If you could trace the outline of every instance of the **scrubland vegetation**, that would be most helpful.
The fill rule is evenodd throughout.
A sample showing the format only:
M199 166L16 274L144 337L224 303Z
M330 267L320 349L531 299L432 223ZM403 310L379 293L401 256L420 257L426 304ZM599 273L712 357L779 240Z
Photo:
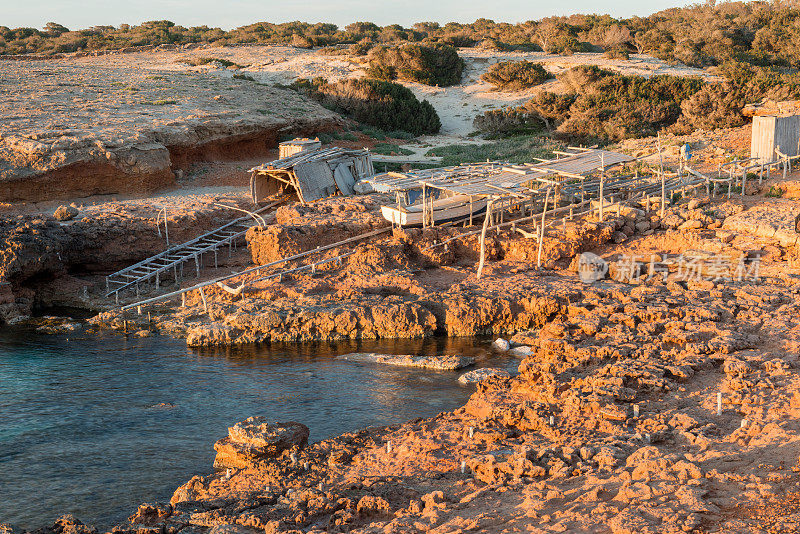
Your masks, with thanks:
M680 133L699 128L707 129L741 125L747 120L740 112L743 105L765 98L783 99L800 97L800 5L795 1L709 2L664 10L645 17L619 19L606 15L573 15L512 24L480 19L470 24L421 22L407 28L399 25L379 26L370 22L356 22L341 28L331 23L257 23L226 31L205 26L187 28L168 21L150 21L139 25L101 26L73 31L57 23L48 23L44 29L0 27L0 54L45 54L118 49L148 45L180 45L200 42L211 45L274 44L321 48L324 54L361 56L369 65L367 81L330 83L315 81L296 86L327 105L369 125L389 130L403 129L416 135L437 132L441 123L432 107L392 81L399 80L442 86L459 84L465 67L455 47L478 47L491 50L541 50L555 55L589 51L602 52L608 57L625 58L634 53L647 53L672 63L712 69L723 78L721 83L666 76L647 78L622 75L590 67L578 67L558 77L568 91L558 94L542 91L519 108L490 111L474 119L477 130L497 137L547 132L552 136L590 142L610 142L664 130ZM527 61L495 64L483 77L499 90L514 91L533 87L548 79L543 67Z
M513 49L542 50L552 53L566 54L583 51L603 51L612 56L633 53L648 53L668 61L678 61L688 65L702 67L737 61L764 66L800 67L800 6L791 2L709 2L682 8L672 8L644 17L617 19L607 15L573 15L512 24L480 19L471 24L420 22L407 29L397 24L382 27L370 22L356 22L341 28L329 23L312 24L299 22L276 24L261 22L226 31L205 26L187 28L168 21L150 21L139 25L101 26L73 31L57 23L49 23L44 29L0 27L0 54L38 53L43 54L125 48L134 46L168 44L212 43L220 46L251 43L284 44L305 47L321 47L341 44L351 46L353 52L364 54L376 45L407 43L461 47L481 46L503 50Z
M327 107L350 117L358 121L387 131L402 130L416 135L437 133L441 126L440 120L433 106L427 101L420 102L409 89L399 84L375 79L348 79L333 83L320 78L312 80L301 79L293 84L293 88L317 100Z
M428 46L413 44L408 44L398 47L380 47L371 53L370 66L366 74L377 79L392 80L399 79L434 86L452 86L460 83L464 67L464 63L453 47L439 44Z
M699 79L664 75L647 78L623 75L591 66L576 67L558 76L566 89L564 95L542 91L518 108L488 111L474 120L476 130L496 136L524 133L545 128L557 137L588 142L611 142L627 138L655 135L660 129L680 134L700 129L740 126L748 120L741 114L744 105L764 98L783 99L800 97L800 75L794 72L773 67L761 67L739 62L728 62L715 69L724 79L718 83L706 83Z
M508 61L498 63L491 66L481 77L485 81L494 85L496 90L501 91L518 91L528 89L544 82L553 77L540 64L528 61Z
M552 149L563 148L562 144L540 136L516 136L494 142L476 145L454 145L434 148L428 151L425 155L443 157L440 165L445 166L459 165L465 163L488 161L504 161L514 163L534 162L534 158L552 158Z
M246 66L238 64L229 60L219 58L207 57L203 57L199 58L181 58L176 61L192 66L198 66L217 63L225 67L239 69L245 68Z

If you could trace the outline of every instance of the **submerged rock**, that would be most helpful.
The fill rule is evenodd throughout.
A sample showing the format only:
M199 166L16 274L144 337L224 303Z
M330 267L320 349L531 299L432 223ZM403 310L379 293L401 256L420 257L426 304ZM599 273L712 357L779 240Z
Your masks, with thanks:
M510 343L506 339L498 338L492 343L492 347L497 350L502 351L508 351L510 347Z
M46 334L60 334L72 332L79 330L81 326L80 323L74 321L68 318L46 316L37 321L38 325L36 329L38 332Z
M509 353L515 356L524 358L529 356L533 353L533 349L529 346L524 345L518 346L513 348L509 350Z
M214 448L218 452L213 464L217 468L240 468L249 466L261 459L279 456L282 452L295 448L302 449L308 444L309 428L298 422L270 423L264 416L256 416L247 419L229 428L229 435L215 443Z
M465 384L480 382L490 377L510 378L510 373L504 369L496 368L482 368L478 369L475 369L464 374L459 377L458 382Z
M458 355L426 356L400 355L392 355L372 353L353 353L339 356L339 359L350 361L370 363L379 363L398 366L414 367L438 370L454 370L463 368L474 364L475 359L470 357Z

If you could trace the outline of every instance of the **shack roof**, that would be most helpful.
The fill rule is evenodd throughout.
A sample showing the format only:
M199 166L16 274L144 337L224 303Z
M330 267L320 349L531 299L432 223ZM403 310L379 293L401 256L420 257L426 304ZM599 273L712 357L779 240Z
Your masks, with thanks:
M515 165L499 162L491 162L453 167L413 171L405 173L389 172L366 179L379 191L402 191L419 188L424 186L467 195L500 197L507 196L528 196L533 192L539 190L545 184L550 184L568 179L582 179L603 167L607 168L633 160L633 157L621 153L592 149L576 149L571 153L562 153L565 157L553 160Z
M320 142L319 138L312 139L308 138L295 138L295 139L288 141L281 142L278 146L306 145L311 144L319 144Z
M301 202L305 203L332 195L338 190L347 195L353 194L353 185L360 179L375 174L369 151L363 150L354 150L335 147L333 148L306 150L250 169L251 175L251 189L255 203L259 201L259 183L274 181L293 186Z
M291 169L298 164L319 161L324 161L330 164L336 163L340 160L351 159L355 157L365 157L369 155L369 152L365 150L347 149L337 147L304 151L285 158L272 161L250 169L251 172L267 174L271 171Z
M800 100L778 101L765 99L758 103L746 105L742 111L745 116L789 116L800 115Z

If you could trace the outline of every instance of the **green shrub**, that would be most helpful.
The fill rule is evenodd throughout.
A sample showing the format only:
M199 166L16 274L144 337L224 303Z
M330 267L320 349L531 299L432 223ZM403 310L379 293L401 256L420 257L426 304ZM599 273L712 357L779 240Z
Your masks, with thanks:
M785 191L781 188L774 185L771 185L769 191L765 193L765 197L776 198L782 198L785 193Z
M703 89L703 83L700 79L660 75L647 78L622 75L594 67L577 67L566 74L562 79L579 94L569 109L568 118L557 128L560 134L593 142L617 141L627 138L654 135L661 129L671 126L677 122L682 113L681 103Z
M402 79L428 85L448 86L460 83L464 67L464 63L454 48L446 45L436 44L428 46L416 44L408 44L396 47L381 47L373 51L368 71L368 75L374 78L386 80Z
M477 41L473 38L467 35L449 35L438 40L438 43L456 48L467 48L475 46Z
M521 112L530 114L532 113L541 118L549 129L558 125L565 121L568 117L570 108L575 102L578 96L576 93L560 94L544 91L535 94L533 98L519 108Z
M479 45L480 48L485 50L501 52L509 51L513 48L507 44L491 38L487 38L482 41Z
M527 89L540 84L553 77L540 64L528 61L512 61L508 62L502 62L492 65L481 77L481 79L495 86L495 90L504 91L518 91Z
M590 143L618 141L627 138L653 135L661 129L675 126L683 116L682 104L707 88L698 78L655 76L648 78L622 75L593 66L579 66L557 76L568 92L562 95L544 91L537 93L530 101L516 109L499 114L495 112L486 113L474 121L475 127L484 132L501 134L534 127L540 121L558 136Z
M513 109L488 110L482 115L477 116L473 122L473 127L482 133L486 133L493 137L515 135L528 134L541 131L543 126L543 119L534 114L526 113L524 111Z
M349 116L360 122L371 125L386 131L400 130L417 135L437 133L442 125L434 107L427 100L420 102L409 89L399 84L376 79L349 79L329 84L324 79L318 78L313 80L299 80L293 84L293 88L314 98L327 107Z
M611 59L621 59L628 60L630 56L630 52L625 46L619 45L606 49L604 53L604 57Z
M349 46L349 52L354 55L359 56L363 56L368 54L371 49L376 45L372 40L368 38L364 38L358 42Z
M373 147L372 152L382 155L409 155L413 154L413 151L406 149L402 148L395 144L385 143L379 143Z
M186 64L192 66L200 66L216 62L225 67L232 67L238 69L246 68L246 66L238 64L229 60L219 58L207 57L202 57L200 58L181 58L175 61L177 62Z
M428 151L425 155L442 157L441 165L445 166L458 165L465 163L472 163L489 161L500 161L514 163L532 162L535 158L550 158L554 149L561 148L561 145L539 136L519 136L494 142L479 144L455 145L434 148Z

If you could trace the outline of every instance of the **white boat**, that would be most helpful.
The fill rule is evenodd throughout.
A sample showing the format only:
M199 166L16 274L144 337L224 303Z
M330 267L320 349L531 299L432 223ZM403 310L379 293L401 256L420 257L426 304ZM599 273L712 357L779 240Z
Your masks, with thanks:
M457 195L437 200L432 202L433 214L433 223L438 224L448 222L454 222L469 219L471 211L473 218L485 212L487 203L486 198L478 198L471 201L468 195ZM382 206L381 210L384 218L397 226L406 227L422 226L423 217L422 204L414 204L410 206L393 207L389 206Z

